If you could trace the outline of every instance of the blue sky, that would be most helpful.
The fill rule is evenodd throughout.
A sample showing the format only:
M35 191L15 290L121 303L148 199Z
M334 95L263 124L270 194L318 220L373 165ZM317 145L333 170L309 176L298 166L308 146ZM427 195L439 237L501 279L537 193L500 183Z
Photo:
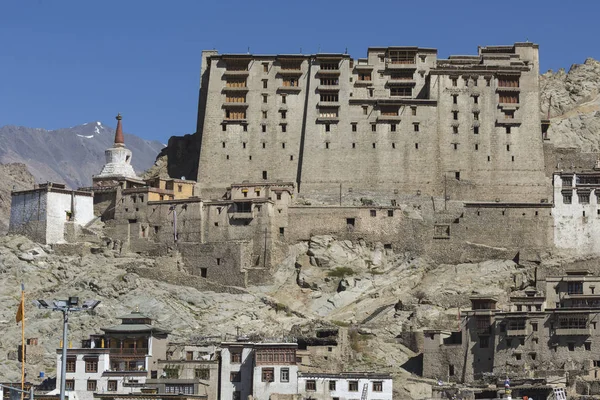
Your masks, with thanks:
M600 2L591 0L585 2L508 0L502 2L448 0L412 1L265 0L229 1L173 0L0 0L0 126L9 124L54 129L98 120L114 127L116 112L123 113L125 130L148 139L156 139L166 143L169 136L193 133L195 129L201 50L214 48L223 53L234 52L268 53L317 52L348 52L355 58L364 57L368 46L413 45L438 48L440 58L453 54L475 54L479 45L496 45L528 40L540 44L541 70L567 68L590 57L600 59L598 15L600 11Z

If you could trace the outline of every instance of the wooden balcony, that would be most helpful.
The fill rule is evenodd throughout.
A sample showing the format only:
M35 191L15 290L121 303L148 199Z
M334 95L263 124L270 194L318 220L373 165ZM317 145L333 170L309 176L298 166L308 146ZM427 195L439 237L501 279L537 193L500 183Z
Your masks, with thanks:
M146 348L139 347L137 348L109 348L109 351L111 355L139 355L144 356L148 354L149 350L150 349Z
M527 329L507 329L506 332L506 336L511 337L518 337L527 336L528 334Z
M409 69L416 70L417 66L415 62L413 60L412 62L407 60L408 61L390 61L386 62L386 69L394 70L405 69Z
M557 328L555 331L555 335L560 336L587 336L591 335L592 332L590 327L586 327L588 328Z

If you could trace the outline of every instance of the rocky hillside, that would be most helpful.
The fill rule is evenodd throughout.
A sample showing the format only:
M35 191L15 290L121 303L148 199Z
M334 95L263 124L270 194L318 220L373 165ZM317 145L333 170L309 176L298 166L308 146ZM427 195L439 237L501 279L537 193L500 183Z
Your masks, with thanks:
M0 179L0 235L3 235L7 232L8 228L10 214L11 196L11 190L21 190L33 187L35 180L24 164L18 163L12 163L10 164L0 164L0 175L3 179Z
M219 293L202 288L197 277L185 276L175 258L150 259L87 245L75 247L75 253L53 250L46 246L39 246L20 236L4 236L0 241L0 327L0 374L4 380L17 379L19 370L15 352L20 336L19 328L14 322L19 296L19 282L24 281L27 291L26 336L39 338L46 355L32 358L28 370L30 377L37 376L40 370L52 377L55 371L55 351L61 336L61 318L58 314L34 308L30 301L37 298L52 299L76 295L83 299L97 299L103 301L93 315L82 313L72 317L70 338L75 346L88 334L98 332L100 327L118 323L115 317L137 308L156 319L158 324L171 330L173 340L192 340L197 337L234 335L238 328L244 335L259 334L271 338L309 330L316 325L338 325L344 333L347 349L337 358L322 363L320 369L387 371L394 374L398 398L414 398L428 396L429 383L410 374L408 366L415 355L400 339L403 332L426 327L446 329L455 325L459 307L468 307L468 295L475 293L493 294L505 301L510 292L530 285L533 270L510 261L492 261L480 264L436 265L426 260L383 248L382 243L339 241L329 236L314 237L309 243L303 242L291 247L287 257L277 268L271 285L246 289L217 287Z
M541 110L544 117L550 116L551 120L549 135L551 142L558 147L571 147L580 148L583 152L600 151L600 62L590 58L582 64L573 64L568 72L562 69L557 72L548 71L540 77L540 88Z
M0 127L0 163L21 163L25 164L38 182L52 181L66 184L72 188L91 185L92 176L99 173L105 162L104 155L104 150L113 144L115 130L99 122L93 122L68 128L53 130L15 126L6 126ZM157 155L164 146L160 142L144 140L134 135L125 134L126 146L133 151L132 163L137 173L141 173L153 165Z

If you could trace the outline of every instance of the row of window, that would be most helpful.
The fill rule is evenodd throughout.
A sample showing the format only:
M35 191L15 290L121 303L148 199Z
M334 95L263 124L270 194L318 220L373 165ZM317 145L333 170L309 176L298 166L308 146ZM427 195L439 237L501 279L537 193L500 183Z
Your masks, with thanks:
M459 143L451 143L453 150L458 150ZM326 149L331 149L331 142L327 141L324 144ZM352 150L357 148L357 143L352 141L351 146ZM398 148L397 144L393 141L391 144L392 149ZM479 152L479 144L474 144L474 150ZM377 142L372 142L372 148L375 149L377 148ZM419 148L419 143L414 143L414 147L417 151ZM286 149L286 143L282 141L282 149ZM487 155L487 161L491 163L491 156ZM515 162L515 157L514 154L511 158L511 162ZM242 146L245 150L246 146L246 142L242 142ZM266 144L264 141L261 148L266 149ZM290 161L294 161L294 156L290 154ZM226 147L226 143L222 142L223 149ZM507 151L510 151L510 145L507 145ZM226 159L229 160L230 156L226 154ZM252 161L252 156L249 156L249 160ZM600 216L600 209L599 214Z
M237 112L230 112L227 109L225 119L230 120L246 120L246 115L245 111ZM319 118L337 118L338 115L337 111L331 111L327 110L319 113ZM413 132L420 132L420 124L417 122L413 122ZM358 132L358 123L354 122L351 125L351 132ZM287 132L287 123L280 123L281 132ZM331 124L323 124L325 132L331 132ZM390 124L390 132L397 132L397 124ZM452 134L459 134L459 126L452 126ZM371 123L371 132L377 132L377 123ZM506 126L504 131L509 135L512 131L511 126ZM479 134L479 126L473 126L473 134ZM282 119L286 119L287 113L286 111L280 111ZM261 124L262 133L266 133L267 125ZM247 133L248 125L244 123L243 127L243 131ZM227 130L227 124L223 124L222 129L225 133ZM266 111L263 112L263 117L266 118Z
M97 380L87 380L87 391L96 392L97 390ZM75 390L75 380L71 379L65 381L65 391L71 391ZM117 384L118 386L117 380L109 380L107 383L107 391L117 391Z
M498 77L498 87L513 88L519 88L519 76L504 76L502 77ZM474 86L478 86L478 78L476 77L471 78L467 77L463 78L465 86L468 86L471 81ZM458 77L450 77L452 87L458 87ZM486 85L488 88L491 84L491 77L485 77Z
M98 371L98 361L97 357L92 359L86 359L85 362L85 372L88 373L97 373ZM69 373L75 373L76 371L76 358L72 358L68 357L67 359L66 368L66 372Z
M241 110L226 110L225 118L229 120L241 119L245 119L246 117L245 111ZM399 116L399 108L394 108L392 109L388 108L386 109L382 109L381 115L386 116ZM337 101L338 96L331 97L328 95L323 95L320 100L325 102L330 101ZM417 116L417 106L411 106L411 116ZM262 110L262 119L268 119L268 111ZM280 112L282 119L286 119L287 111L282 109ZM245 97L227 97L227 99L242 99L244 100L239 102L245 102ZM363 115L368 115L368 106L363 106ZM286 104L286 96L282 94L281 100L282 104ZM263 94L263 103L267 103L268 96ZM328 109L320 109L324 112L331 113L332 111ZM337 108L335 112L337 118ZM230 102L238 102L238 100ZM223 129L225 132L225 127ZM328 100L333 99L335 100Z
M590 202L590 192L579 192L577 193L579 204L589 204ZM563 192L562 194L563 198L563 202L566 204L572 204L572 191L568 191L570 192ZM600 193L596 193L597 199L597 201L600 205ZM600 215L600 209L597 214ZM583 215L585 216L585 210Z
M373 392L383 392L383 381L375 381L371 383L371 388ZM348 381L348 387L347 391L352 392L358 392L359 388L359 382L354 380L350 380L352 381ZM305 391L316 391L316 380L306 380L305 387ZM337 380L329 380L328 385L329 391L344 390L338 387Z
M519 103L519 95L516 93L499 93L499 103L508 104L515 104ZM505 117L510 119L514 118L514 111L510 110L511 111L504 111ZM472 101L473 99L473 104L479 104L479 95L471 95ZM452 104L458 104L458 94L452 94Z

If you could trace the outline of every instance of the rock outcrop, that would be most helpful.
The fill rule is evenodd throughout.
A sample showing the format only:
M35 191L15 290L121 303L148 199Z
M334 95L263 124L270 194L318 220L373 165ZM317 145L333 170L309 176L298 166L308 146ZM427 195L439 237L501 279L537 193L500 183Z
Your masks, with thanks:
M34 308L31 299L65 298L70 295L103 301L93 315L82 313L72 316L70 339L75 347L89 334L98 332L101 327L117 323L116 316L137 308L155 319L158 324L171 330L173 340L184 341L203 336L215 336L230 340L238 329L245 334L272 338L306 331L315 326L338 326L343 335L340 346L348 346L341 358L320 364L323 373L330 369L387 371L395 376L397 389L402 398L417 397L427 383L407 380L412 376L401 367L415 356L408 340L399 340L422 328L447 328L456 324L457 307L468 307L468 296L473 293L493 294L505 303L512 290L521 289L531 283L532 271L513 262L500 260L477 264L437 265L425 259L387 249L380 243L341 241L331 236L322 236L291 246L286 258L274 272L273 285L219 293L194 284L202 278L193 277L177 285L168 283L177 260L147 258L134 254L122 254L96 244L66 245L51 247L38 245L21 236L0 236L0 298L4 302L0 312L0 357L8 360L0 365L0 374L5 380L18 379L19 364L15 357L21 330L14 322L19 296L20 281L25 282L28 300L26 304L26 337L37 337L43 354L27 367L31 377L43 371L50 377L55 370L55 350L61 337L61 319L59 314Z
M600 145L600 85L600 62L589 58L582 64L574 64L567 73L562 69L555 73L551 71L544 73L540 78L540 89L541 111L544 117L550 116L551 122L548 134L551 142L558 148L577 148L584 152L600 151Z

